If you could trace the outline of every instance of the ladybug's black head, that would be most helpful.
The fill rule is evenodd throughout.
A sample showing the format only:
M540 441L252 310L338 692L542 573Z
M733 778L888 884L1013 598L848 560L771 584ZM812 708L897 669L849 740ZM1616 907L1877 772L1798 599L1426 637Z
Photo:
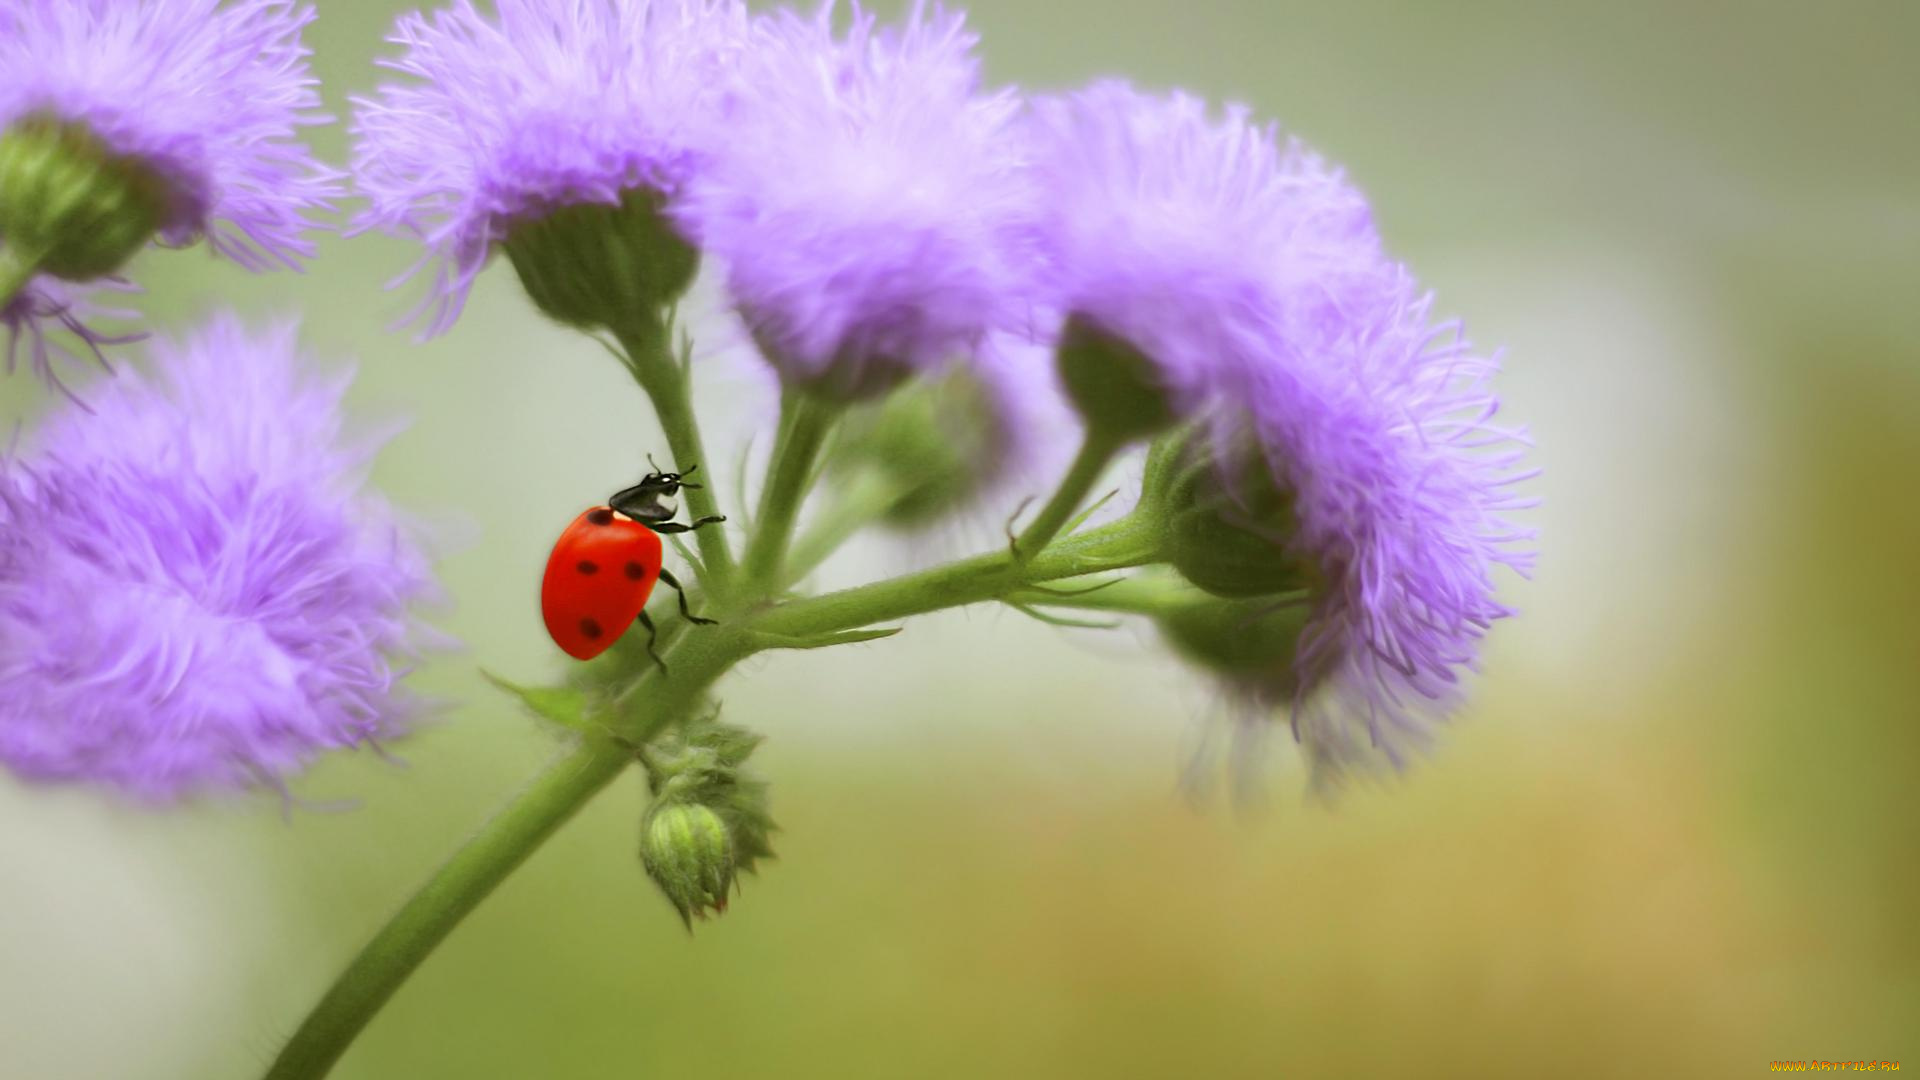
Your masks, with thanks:
M611 508L635 520L645 523L668 522L677 512L677 508L663 507L659 500L676 496L682 488L700 488L699 484L684 479L698 469L696 464L682 473L654 471L645 476L639 484L616 493L607 502Z

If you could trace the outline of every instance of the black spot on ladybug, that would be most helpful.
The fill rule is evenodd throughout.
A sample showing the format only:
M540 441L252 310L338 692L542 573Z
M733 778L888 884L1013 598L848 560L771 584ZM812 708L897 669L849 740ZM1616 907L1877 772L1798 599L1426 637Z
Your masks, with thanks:
M583 618L579 624L579 629L584 636L590 639L599 639L605 634L602 627L596 620L589 618Z
M588 521L592 524L598 526L606 526L612 524L615 515L611 509L603 507L591 511L588 515Z
M647 570L641 563L630 561L625 564L625 573L628 578L636 581L643 580L647 575Z
M582 560L577 563L576 568L577 572L581 574L590 576L598 573L600 567L595 563L588 560Z

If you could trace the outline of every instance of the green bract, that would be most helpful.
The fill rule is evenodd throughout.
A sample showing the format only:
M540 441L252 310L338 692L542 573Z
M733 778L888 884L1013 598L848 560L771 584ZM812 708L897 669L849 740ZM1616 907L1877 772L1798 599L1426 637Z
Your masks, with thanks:
M529 296L542 312L564 324L585 328L624 328L659 317L691 286L699 266L699 252L683 238L663 212L664 196L648 188L628 190L619 204L575 203L526 219L513 226L501 243Z
M152 239L164 221L171 196L167 184L139 161L116 155L86 126L36 114L17 121L0 136L0 242L4 242L9 260L66 280L85 281L113 274Z
M1292 541L1297 529L1293 493L1274 481L1265 463L1249 451L1237 449L1220 456L1208 431L1193 430L1156 448L1148 494L1166 518L1168 560L1186 579L1208 592L1224 598L1262 597L1314 588L1321 577L1311 562L1296 553Z
M1175 424L1179 418L1172 396L1153 361L1127 342L1104 331L1078 315L1067 321L1058 347L1057 362L1066 394L1091 429L1115 444L1151 437Z

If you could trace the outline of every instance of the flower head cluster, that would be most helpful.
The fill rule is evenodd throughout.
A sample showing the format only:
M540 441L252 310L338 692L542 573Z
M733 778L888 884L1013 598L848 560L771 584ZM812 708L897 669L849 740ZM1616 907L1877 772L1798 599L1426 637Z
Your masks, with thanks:
M1020 322L1026 270L1017 249L1025 202L1021 155L1013 124L1019 102L1011 92L982 93L975 43L960 14L916 3L901 25L883 27L856 4L845 34L834 34L835 2L828 0L810 16L782 10L759 19L738 73L725 141L712 165L697 176L677 213L704 247L726 262L730 289L758 340L785 380L849 398L869 397L910 374L971 351L992 329Z
M0 133L27 117L80 126L109 152L159 179L163 192L158 234L164 242L180 246L204 235L213 249L252 268L312 255L309 213L328 207L338 188L335 174L319 164L295 135L300 126L325 121L300 37L314 10L289 0L12 0L0 8Z
M403 731L412 706L395 682L415 634L408 607L433 592L424 556L382 501L362 490L364 471L380 440L344 441L340 409L346 378L317 376L298 350L291 325L251 335L231 318L217 320L186 343L160 346L161 374L151 381L130 370L89 394L92 416L71 411L49 418L22 457L0 466L0 760L28 779L97 781L157 801L260 784L275 786L324 751L369 743Z
M1453 703L1487 626L1511 611L1494 598L1493 566L1527 567L1526 534L1501 516L1527 504L1515 494L1524 435L1496 423L1495 362L1474 355L1453 325L1435 325L1430 300L1383 250L1364 197L1316 155L1232 109L1218 120L1195 98L1147 96L1115 82L1040 104L1035 111L1036 174L1045 191L1040 242L1058 309L1146 357L1178 413L1204 422L1194 445L1213 473L1197 485L1208 527L1176 535L1175 565L1208 590L1270 612L1283 592L1308 592L1313 609L1296 646L1276 651L1271 671L1237 657L1232 685L1260 705L1292 704L1298 733L1326 777L1377 752L1395 763ZM1177 490L1182 512L1195 512L1193 472Z
M638 188L676 195L716 138L727 134L721 89L747 20L740 0L500 0L495 18L483 14L468 0L460 0L446 10L402 16L389 39L406 51L385 65L413 79L384 85L375 96L356 100L354 165L359 188L369 201L360 224L421 237L435 268L428 330L441 332L456 320L472 281L513 225L575 203L614 205Z

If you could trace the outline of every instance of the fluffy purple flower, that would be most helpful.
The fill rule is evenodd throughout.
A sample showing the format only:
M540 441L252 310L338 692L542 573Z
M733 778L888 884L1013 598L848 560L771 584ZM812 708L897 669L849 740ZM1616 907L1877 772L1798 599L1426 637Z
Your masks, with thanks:
M325 750L368 744L404 731L413 705L396 683L416 632L408 608L434 591L423 555L383 502L363 490L364 471L382 439L342 439L341 401L350 375L319 375L299 352L290 324L253 335L225 317L182 344L161 345L156 380L128 370L90 393L91 416L70 410L47 419L20 459L0 463L0 760L29 780L94 780L153 801L283 782Z
M1325 780L1374 756L1397 764L1454 705L1488 626L1511 611L1494 597L1493 567L1530 568L1529 535L1503 516L1530 504L1512 490L1523 478L1524 432L1501 426L1491 382L1498 363L1474 354L1455 324L1435 324L1430 300L1384 251L1363 196L1320 158L1234 107L1215 119L1202 101L1185 95L1148 96L1120 83L1102 83L1075 95L1038 104L1032 126L1044 217L1038 234L1055 306L1130 344L1154 364L1182 412L1203 419L1225 497L1250 507L1249 483L1273 484L1286 520L1257 522L1275 568L1310 566L1313 609L1302 636L1269 673L1239 677L1235 689L1261 706L1292 705L1297 734Z
M10 0L0 7L0 131L27 115L81 124L113 153L137 162L165 182L167 203L159 238L174 246L205 236L216 251L254 269L312 254L309 212L327 208L338 191L337 174L319 165L295 133L300 126L326 121L300 36L314 10L291 0L37 0Z
M759 19L736 80L737 96L716 161L696 177L679 214L706 249L726 261L731 292L764 350L787 381L825 386L858 397L974 348L991 329L1017 323L1025 271L1015 240L1025 207L1022 161L1012 122L1019 103L1011 91L981 94L974 38L960 14L916 3L901 25L882 28L856 4L845 36L834 35L835 4L828 0L811 17L783 10Z
M354 167L358 188L369 200L360 225L418 236L428 249L422 265L434 264L428 331L441 333L456 320L472 282L513 224L573 203L617 204L625 192L647 187L670 197L680 189L712 140L725 130L720 89L747 22L740 0L500 0L491 18L464 0L447 9L402 16L389 39L406 52L382 64L414 80L383 85L376 96L356 99Z
M1295 300L1316 291L1336 304L1357 263L1365 267L1378 250L1366 201L1296 144L1280 145L1272 128L1254 125L1245 107L1233 106L1216 119L1203 100L1181 93L1155 97L1110 80L1068 96L1036 101L1028 123L1041 216L1035 231L1049 305L1133 346L1154 365L1177 410L1190 414L1202 410L1226 388L1228 375L1240 359L1272 350L1275 318L1293 317L1277 299L1295 285Z
M1533 534L1505 516L1534 504L1514 489L1535 473L1525 470L1526 433L1498 421L1500 403L1491 386L1499 362L1475 353L1457 323L1434 323L1430 300L1402 268L1383 259L1378 262L1379 304L1354 314L1330 307L1292 327L1286 347L1242 373L1251 422L1275 481L1292 494L1296 531L1286 544L1288 557L1308 560L1324 578L1297 655L1301 686L1324 688L1318 698L1299 701L1295 730L1324 778L1377 757L1396 765L1426 741L1427 725L1459 704L1463 675L1476 668L1480 641L1493 622L1514 612L1495 597L1494 567L1531 571Z
M23 361L37 376L78 404L79 400L60 378L56 367L78 365L88 358L104 368L108 366L102 349L144 339L145 333L111 334L101 332L93 323L97 319L128 320L136 317L134 312L102 307L93 302L93 294L101 290L128 291L132 286L110 281L80 285L40 276L29 281L11 300L0 302L0 330L6 338L4 373L10 376Z

